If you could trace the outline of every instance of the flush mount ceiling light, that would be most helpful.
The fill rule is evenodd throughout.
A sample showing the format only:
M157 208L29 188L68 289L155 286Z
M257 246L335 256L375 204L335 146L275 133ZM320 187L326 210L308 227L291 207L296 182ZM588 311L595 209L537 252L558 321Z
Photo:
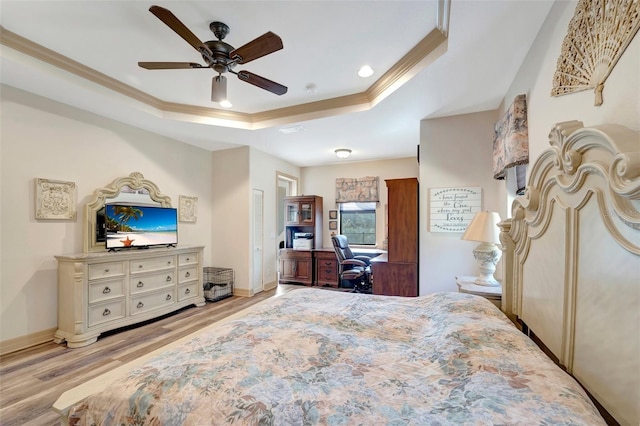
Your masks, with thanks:
M358 75L363 78L370 77L372 74L373 76L373 70L370 66L366 65L362 67L361 67L359 71L358 70Z
M337 149L333 152L335 152L336 156L342 159L348 158L352 152L352 150L344 148L339 148L341 149Z

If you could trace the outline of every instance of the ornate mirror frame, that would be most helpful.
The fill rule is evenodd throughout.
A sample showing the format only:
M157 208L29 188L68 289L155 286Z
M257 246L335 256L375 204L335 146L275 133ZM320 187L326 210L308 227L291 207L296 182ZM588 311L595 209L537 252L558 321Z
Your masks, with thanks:
M159 205L163 207L171 207L171 200L169 196L161 194L156 184L151 181L144 179L144 176L138 172L132 172L129 176L118 178L105 187L96 189L90 202L86 204L84 217L85 221L85 225L84 252L97 252L106 250L105 241L97 241L98 215L99 211L109 202L122 202L126 204L155 205ZM125 192L130 195L126 200L122 200L121 196Z

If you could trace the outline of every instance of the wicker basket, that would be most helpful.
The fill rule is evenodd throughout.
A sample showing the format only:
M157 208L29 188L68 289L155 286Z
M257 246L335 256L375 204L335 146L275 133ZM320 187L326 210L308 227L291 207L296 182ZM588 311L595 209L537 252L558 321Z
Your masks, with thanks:
M229 268L209 267L203 267L203 276L204 296L206 300L214 302L233 296L234 274L234 270Z

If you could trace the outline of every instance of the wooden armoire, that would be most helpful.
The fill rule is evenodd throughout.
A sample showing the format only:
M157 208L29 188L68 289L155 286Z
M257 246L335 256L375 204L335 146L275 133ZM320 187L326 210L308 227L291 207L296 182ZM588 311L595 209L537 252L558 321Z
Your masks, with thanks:
M373 294L401 296L418 296L418 263L419 259L418 216L418 178L406 178L404 179L391 179L385 180L388 192L387 221L388 245L388 254L373 258L371 263L373 287Z

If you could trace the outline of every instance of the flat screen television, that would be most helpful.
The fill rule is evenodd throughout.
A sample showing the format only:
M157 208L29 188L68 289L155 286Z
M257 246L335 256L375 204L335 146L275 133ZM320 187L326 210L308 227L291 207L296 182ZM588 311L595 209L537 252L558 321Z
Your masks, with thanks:
M105 209L106 249L137 248L147 248L151 246L175 246L178 241L177 209L173 208L149 206L114 204L106 204Z

